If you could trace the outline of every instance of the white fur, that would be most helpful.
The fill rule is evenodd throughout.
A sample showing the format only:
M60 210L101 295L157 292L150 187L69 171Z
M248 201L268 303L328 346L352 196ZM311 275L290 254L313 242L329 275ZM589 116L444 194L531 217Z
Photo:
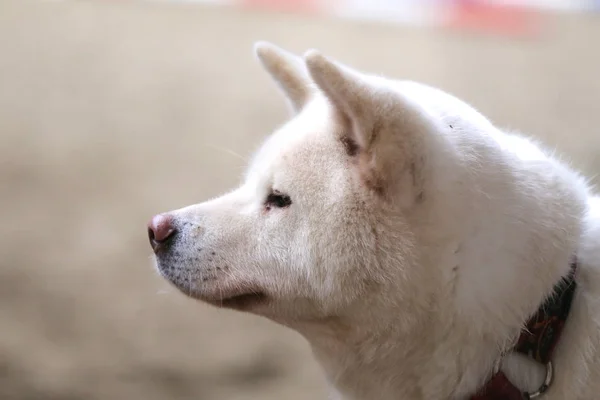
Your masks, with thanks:
M584 180L564 164L523 137L500 130L469 105L444 92L413 82L398 81L362 74L311 51L302 59L264 42L256 46L257 55L288 98L292 118L266 141L249 167L244 183L234 191L212 200L171 212L179 229L171 251L157 257L158 268L165 277L189 295L216 305L233 296L250 292L264 292L268 299L233 307L264 316L297 330L309 341L332 386L332 397L346 400L467 399L482 386L503 354L511 348L524 324L568 269L571 256L579 257L578 286L570 317L554 358L556 376L543 400L597 399L600 392L600 217L600 199L592 196ZM502 369L522 390L535 390L543 380L544 367L510 353L503 360ZM293 203L284 209L265 205L266 197L274 190L289 195Z

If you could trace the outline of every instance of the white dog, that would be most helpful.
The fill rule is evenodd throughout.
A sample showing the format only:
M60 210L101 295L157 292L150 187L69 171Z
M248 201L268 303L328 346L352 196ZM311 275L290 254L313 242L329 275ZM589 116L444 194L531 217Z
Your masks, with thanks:
M309 341L331 384L332 398L348 400L414 400L542 398L548 400L592 400L600 398L600 201L591 194L585 181L567 166L522 137L501 131L472 107L442 91L416 83L362 74L311 50L301 58L264 42L255 47L259 59L288 98L294 117L267 140L253 160L242 186L218 198L154 217L148 226L159 272L185 294L211 304L262 315L298 331Z

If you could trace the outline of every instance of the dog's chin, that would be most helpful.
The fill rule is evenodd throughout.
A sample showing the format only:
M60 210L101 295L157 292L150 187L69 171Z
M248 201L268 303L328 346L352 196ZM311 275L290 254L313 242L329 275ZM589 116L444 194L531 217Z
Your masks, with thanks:
M267 304L270 301L268 295L264 292L256 290L248 291L227 293L219 291L217 294L213 293L209 293L199 290L179 285L175 285L180 291L189 297L203 302L219 308L224 308L245 311L253 310L259 306Z
M226 290L218 287L212 288L199 288L191 287L188 282L182 282L171 277L163 271L159 270L162 276L184 294L189 297L220 308L225 308L243 311L248 311L269 303L270 299L266 292L256 288L245 287L244 289Z
M226 308L243 311L252 310L259 306L264 305L270 300L264 292L256 291L243 293L229 296L214 298L198 298L198 299L217 307L222 308Z

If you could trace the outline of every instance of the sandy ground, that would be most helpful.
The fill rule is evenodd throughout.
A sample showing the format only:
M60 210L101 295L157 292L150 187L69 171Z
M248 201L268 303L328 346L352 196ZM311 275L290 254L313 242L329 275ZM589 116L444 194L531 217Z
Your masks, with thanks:
M600 36L597 18L552 18L545 39L520 41L452 33L406 29L268 14L209 9L190 5L128 4L118 2L32 3L22 0L2 0L0 8L0 398L68 400L299 399L325 398L324 382L305 342L297 335L260 318L213 309L184 298L156 276L150 264L145 222L155 213L203 200L237 184L246 159L269 131L285 120L285 107L276 91L251 54L252 41L267 38L299 52L313 46L360 68L438 85L471 101L500 124L538 136L592 176L600 170L600 78L600 53L592 48Z

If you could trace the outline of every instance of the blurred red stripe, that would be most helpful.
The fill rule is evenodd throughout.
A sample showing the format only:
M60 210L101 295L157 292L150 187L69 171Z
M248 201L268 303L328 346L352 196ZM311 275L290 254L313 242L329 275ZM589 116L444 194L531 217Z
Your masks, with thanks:
M513 6L503 6L486 4L482 1L464 0L456 0L451 7L447 9L447 26L452 28L485 31L507 35L527 36L539 33L539 12L529 9Z

